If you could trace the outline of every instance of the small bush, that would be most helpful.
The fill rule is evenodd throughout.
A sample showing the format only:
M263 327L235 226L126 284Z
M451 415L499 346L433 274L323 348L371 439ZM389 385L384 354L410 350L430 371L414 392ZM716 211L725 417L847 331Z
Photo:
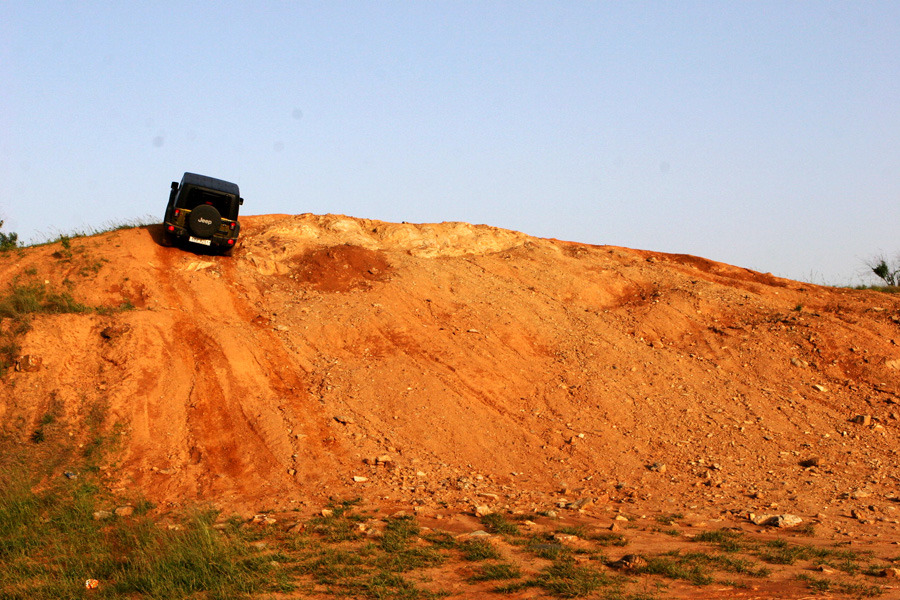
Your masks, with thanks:
M881 255L866 262L866 266L879 278L887 285L891 287L900 286L900 260L891 265L884 256Z
M14 232L6 233L0 231L0 252L4 252L18 247L18 234ZM0 229L2 229L4 222L0 219Z

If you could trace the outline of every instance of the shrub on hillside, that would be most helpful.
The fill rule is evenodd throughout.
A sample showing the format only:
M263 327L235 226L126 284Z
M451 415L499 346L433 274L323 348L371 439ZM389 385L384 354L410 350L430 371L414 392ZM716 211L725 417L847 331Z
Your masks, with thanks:
M0 231L0 251L6 251L18 247L18 234L14 232L6 233ZM4 222L0 219L0 229L2 229Z

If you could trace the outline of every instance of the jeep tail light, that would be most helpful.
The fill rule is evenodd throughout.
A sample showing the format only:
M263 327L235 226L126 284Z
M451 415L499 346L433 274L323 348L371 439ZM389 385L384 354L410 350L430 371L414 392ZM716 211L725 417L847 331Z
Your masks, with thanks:
M233 245L234 244L234 240L232 239L228 239L227 242L229 245Z
M175 209L174 214L175 218L176 217L180 216L180 209Z
M168 231L170 232L174 232L175 228L174 225L169 225L167 228Z
M230 229L232 229L232 231L235 227L235 222L231 222L233 223L230 223Z

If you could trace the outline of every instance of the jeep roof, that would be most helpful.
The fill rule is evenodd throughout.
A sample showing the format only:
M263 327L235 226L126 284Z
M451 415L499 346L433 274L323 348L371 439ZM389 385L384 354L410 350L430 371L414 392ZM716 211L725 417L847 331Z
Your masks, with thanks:
M206 203L215 205L222 213L223 217L234 220L237 215L240 202L240 194L238 185L230 182L198 174L186 172L183 176L179 188L189 193L179 193L176 200L176 207L190 209L200 204ZM222 194L214 194L218 191ZM222 195L228 196L223 199Z

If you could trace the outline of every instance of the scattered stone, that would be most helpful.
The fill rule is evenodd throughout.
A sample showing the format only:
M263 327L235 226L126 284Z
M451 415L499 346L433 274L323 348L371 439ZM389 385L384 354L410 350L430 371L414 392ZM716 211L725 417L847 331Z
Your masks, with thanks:
M824 565L819 565L814 569L822 573L827 574L832 574L836 572L832 569Z
M355 420L351 417L339 415L338 416L334 416L334 420L340 423L345 425L354 424Z
M24 355L19 357L15 364L15 370L19 372L35 372L41 369L42 363L42 358L35 355Z
M456 536L456 539L461 539L463 540L473 538L488 538L492 537L491 534L483 530L477 530L472 532L460 534L461 535Z
M883 577L895 579L900 578L900 569L892 567L890 567L882 570L879 575Z
M296 476L297 471L295 469L291 468L287 470L287 472L288 474L293 477Z
M860 499L869 497L873 494L871 491L863 489L859 489L854 491L849 496L854 499Z
M625 516L620 514L615 517L615 521L622 522L627 522L630 520Z
M378 466L382 466L388 469L393 469L396 465L396 464L390 455L385 454L377 457L368 457L363 459L363 464Z
M613 521L611 525L607 528L614 533L622 531L622 527L619 522L615 521Z
M277 519L268 515L264 514L258 514L253 516L250 520L251 523L259 525L268 526L273 525L277 523Z
M808 363L805 361L801 359L794 357L790 359L790 362L793 366L803 368L808 367Z
M474 508L475 515L479 517L483 517L491 514L494 512L491 508L486 505L479 505Z
M633 570L641 568L647 565L647 561L642 556L635 554L628 554L616 561L609 564L610 567L622 570Z
M568 505L568 508L576 510L583 510L593 505L595 501L589 497L582 497Z
M794 527L802 523L802 519L797 516L789 514L774 515L770 514L763 514L757 515L750 512L749 520L756 525L763 526L769 526L783 528L787 528Z
M114 510L114 514L119 517L126 517L134 515L134 507L125 505L127 506L122 506L118 507Z
M871 425L872 419L871 415L855 415L850 421L856 424L862 425L863 426L867 426Z
M105 327L100 333L101 337L107 340L113 340L121 336L132 328L127 324L121 324L119 325L113 325Z
M817 384L813 384L815 385L812 385L812 388L820 392L824 393L828 391L828 390L825 386Z
M665 473L667 470L666 464L658 463L658 462L647 466L648 469L653 472Z
M557 541L563 543L571 543L576 542L580 539L577 536L569 534L563 534L557 533L552 537Z
M368 478L363 476L353 476L353 481L356 483L360 483L368 481Z
M105 520L110 519L113 515L111 512L103 510L93 512L93 520Z
M811 457L800 461L799 466L806 468L815 467L820 465L820 457Z
M65 473L64 471L64 476L68 479L77 479L77 474L73 472L67 471Z
M301 522L298 522L289 527L286 531L290 534L299 534L305 530L305 524Z

